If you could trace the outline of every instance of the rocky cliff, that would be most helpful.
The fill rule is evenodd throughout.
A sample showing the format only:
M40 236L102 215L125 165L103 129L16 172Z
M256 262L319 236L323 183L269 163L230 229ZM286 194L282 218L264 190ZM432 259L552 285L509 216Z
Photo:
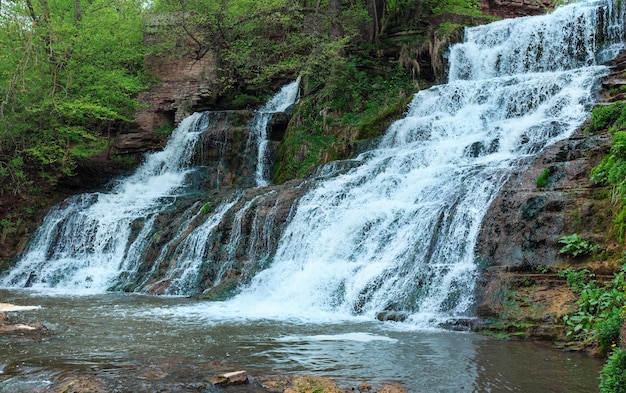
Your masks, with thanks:
M481 317L500 319L495 329L550 340L562 338L564 333L560 317L575 309L577 296L567 287L565 280L556 274L557 270L570 267L591 270L601 279L620 269L624 245L616 241L613 225L616 203L612 200L610 188L591 182L591 171L609 150L612 136L606 131L591 134L587 124L583 124L573 135L547 149L527 165L526 169L512 175L485 216L477 246L477 261L484 270L478 292L477 312ZM610 63L611 71L602 84L600 105L625 99L619 87L625 85L626 55L622 55ZM574 233L603 250L597 255L569 255L560 251L564 245L559 240Z
M542 14L550 10L554 7L554 1L550 0L479 0L483 12L502 18L509 18L525 16L538 15Z

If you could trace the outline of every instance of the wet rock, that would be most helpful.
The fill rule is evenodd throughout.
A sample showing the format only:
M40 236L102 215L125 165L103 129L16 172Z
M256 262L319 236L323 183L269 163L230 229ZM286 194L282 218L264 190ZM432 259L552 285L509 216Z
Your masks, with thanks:
M26 324L14 323L5 312L11 312L35 309L40 308L37 306L21 306L5 303L0 303L0 335L18 335L22 336L27 335L35 337L39 335L48 333L48 328L40 323L34 323Z
M0 326L0 335L7 334L14 334L35 333L35 332L42 333L47 333L48 331L47 327L40 323L35 323L33 324L9 324Z
M289 122L291 118L291 114L284 112L278 112L273 114L267 125L267 131L268 139L272 141L276 141L280 142L283 138Z
M397 384L388 384L381 386L377 391L377 393L407 393L408 391L406 388L401 385Z
M107 393L111 391L104 386L100 380L94 376L88 375L67 375L62 377L56 382L51 385L46 391L48 392L61 393L80 393L84 392L97 393Z
M325 378L314 376L300 376L293 379L290 387L284 390L284 393L313 393L317 392L332 393L344 393L344 390L340 389L335 383Z
M138 379L143 379L158 380L163 379L168 376L168 373L158 369L151 369L137 376Z
M261 377L259 382L262 387L272 393L282 393L290 386L291 382L290 378L283 376L264 376L266 377Z
M223 386L234 385L247 384L249 381L248 376L246 371L240 370L242 371L237 371L225 373L219 375L213 378L210 378L209 381L212 384L216 386Z
M407 314L406 312L396 311L382 311L377 314L376 317L379 321L389 321L402 322L406 320L407 318Z
M8 303L0 303L0 313L3 313L17 311L22 311L38 309L40 307L38 306L20 306Z

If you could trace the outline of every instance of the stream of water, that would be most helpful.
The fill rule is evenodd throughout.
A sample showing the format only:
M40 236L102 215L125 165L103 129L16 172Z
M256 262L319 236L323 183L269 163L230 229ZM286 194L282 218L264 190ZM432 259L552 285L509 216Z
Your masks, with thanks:
M602 362L578 353L569 353L531 343L498 341L470 333L437 330L419 331L392 323L376 323L365 318L360 319L319 321L225 318L209 315L203 309L205 303L189 299L117 294L74 296L0 290L0 299L15 303L42 306L36 310L10 313L19 322L43 322L55 333L42 341L0 337L0 393L16 393L15 386L33 385L44 386L50 381L33 379L32 375L48 370L83 370L107 379L137 379L150 367L168 371L168 363L184 363L189 366L181 382L196 382L211 373L205 363L216 364L218 372L244 368L253 377L276 374L310 374L331 377L347 390L363 382L376 384L400 382L413 392L457 393L461 392L586 393L598 391L598 373Z

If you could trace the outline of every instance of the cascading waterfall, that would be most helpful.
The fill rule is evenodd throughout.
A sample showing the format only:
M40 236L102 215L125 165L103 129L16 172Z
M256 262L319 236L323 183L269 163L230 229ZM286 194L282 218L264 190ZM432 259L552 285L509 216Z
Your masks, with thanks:
M477 270L474 261L475 242L486 210L512 171L524 165L545 147L570 135L589 115L599 78L608 71L597 63L601 46L623 47L623 8L618 12L605 2L583 3L562 7L549 15L502 21L466 30L465 42L452 46L449 53L450 83L418 93L410 105L407 116L392 125L378 148L358 156L356 167L344 174L320 183L300 200L295 216L286 228L271 267L257 275L250 286L228 305L232 309L248 308L250 313L309 316L324 312L408 320L417 325L432 326L466 314L472 303ZM621 29L611 33L611 41L599 40L598 22L603 21Z
M567 5L548 15L507 20L466 30L465 42L449 48L449 83L417 93L405 118L392 124L378 147L344 164L319 172L325 174L300 201L280 239L275 255L270 254L267 239L276 234L268 217L251 213L253 209L273 210L276 205L254 205L268 194L245 201L230 197L206 216L194 205L183 212L179 229L159 253L152 271L142 277L139 290L161 280L171 294L190 294L198 292L203 270L212 269L219 280L227 274L224 270L235 263L235 251L245 249L250 254L243 264L272 264L256 275L241 293L226 303L203 305L206 311L219 306L222 317L233 311L237 317L277 317L355 316L404 319L420 326L433 326L466 314L472 303L475 279L474 247L484 213L511 172L527 164L543 148L570 135L589 115L598 81L608 70L600 64L623 47L624 10L611 2L599 1ZM146 164L110 192L79 195L54 208L32 240L24 257L0 282L2 286L84 288L102 291L122 285L135 277L148 244L158 235L159 215L183 190L194 142L209 121L209 114L196 114L182 122L164 151L148 157ZM297 99L297 81L280 91L291 98L283 97L260 111L259 115L286 109L280 105ZM253 216L255 235L244 241L239 236L244 215ZM257 129L259 160L263 158L266 123ZM257 185L267 185L265 162L257 164ZM229 240L225 248L212 243L217 236ZM211 252L224 252L223 260L215 261ZM192 221L204 223L191 228Z
M193 115L185 119L173 133L164 150L147 156L146 162L131 176L122 180L109 192L78 195L53 208L31 240L24 256L13 269L0 282L4 286L86 289L101 292L118 283L123 276L132 275L140 263L157 214L173 203L182 190L187 175L192 169L189 164L192 158L196 141L209 124L210 118L208 113ZM134 233L133 228L140 228L139 233Z
M270 168L267 156L268 139L267 130L268 123L274 113L285 111L296 103L299 97L300 76L295 81L283 86L279 92L262 108L256 112L253 121L253 126L254 134L257 150L257 160L255 176L256 185L260 187L269 185L270 181Z

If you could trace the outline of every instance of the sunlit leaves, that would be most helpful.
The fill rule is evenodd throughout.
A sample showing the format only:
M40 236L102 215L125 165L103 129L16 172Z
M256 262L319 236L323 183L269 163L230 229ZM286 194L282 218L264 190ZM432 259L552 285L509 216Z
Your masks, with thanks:
M21 158L25 164L38 166L37 170L45 171L47 179L54 181L58 176L70 174L75 165L72 152L78 146L88 146L78 156L102 149L104 145L98 142L111 125L129 121L138 105L133 96L146 86L142 62L145 55L143 36L143 3L137 0L49 0L13 1L3 0L0 15L0 165L7 172L16 165L11 164L12 159ZM15 183L16 177L7 176L0 177L0 191L7 189L18 190L26 181Z

